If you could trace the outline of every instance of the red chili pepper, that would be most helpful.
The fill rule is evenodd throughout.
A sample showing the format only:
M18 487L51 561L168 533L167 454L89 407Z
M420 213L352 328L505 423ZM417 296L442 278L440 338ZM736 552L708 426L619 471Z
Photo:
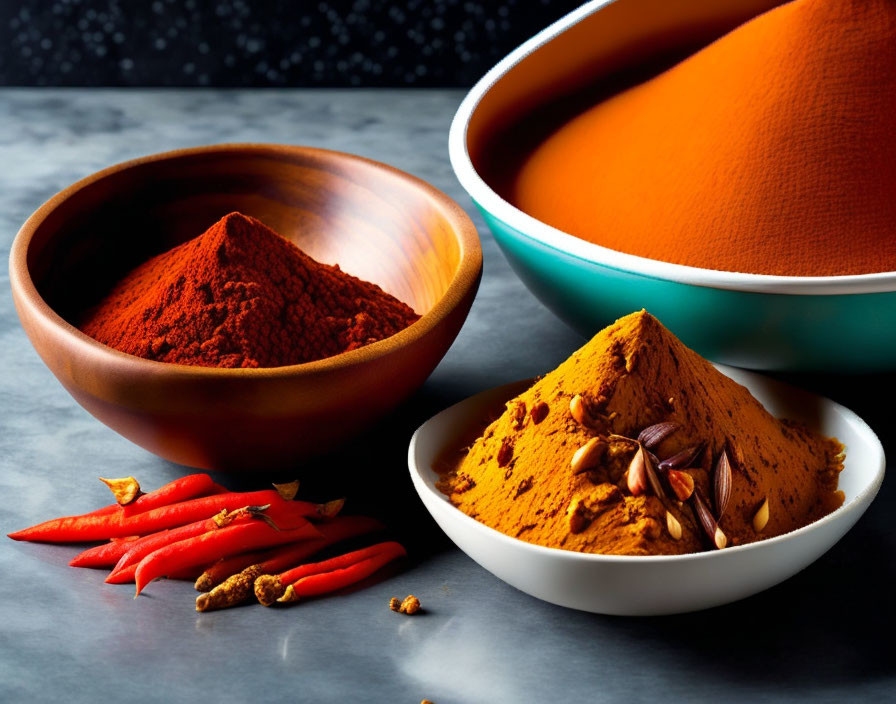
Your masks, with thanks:
M74 567L110 567L116 564L121 557L130 549L139 536L131 536L124 538L116 538L107 543L84 550L73 558L68 564Z
M134 502L123 507L116 503L108 505L87 513L55 519L24 530L9 534L8 537L17 540L38 540L55 541L51 538L29 537L40 529L50 531L54 525L72 525L80 521L87 523L89 518L113 515L117 517L135 515L157 507L187 500L192 498L228 492L226 488L213 482L209 476L204 474L197 474L177 479L152 492L140 496ZM73 566L106 566L106 564L73 564ZM115 564L113 560L109 565Z
M175 480L154 491L144 494L131 503L121 507L123 517L127 518L147 511L152 509L177 503L193 498L210 494L216 485L208 474L192 474Z
M76 542L107 539L132 535L146 535L168 528L176 527L207 518L223 510L233 511L248 505L269 505L273 507L288 504L305 516L312 517L321 515L319 504L299 501L286 501L274 490L263 490L254 492L217 494L160 507L126 518L117 513L90 516L86 515L59 518L10 534L11 539L53 542Z
M168 579L195 581L203 571L203 566L191 566L171 573L164 576ZM117 573L114 581L107 578L105 582L114 584L134 583L137 568L140 563L134 563L122 569Z
M230 522L223 526L219 525L218 516L198 521L175 528L161 531L141 538L130 544L129 548L121 557L105 581L114 584L133 582L137 565L144 557L167 545L205 534L211 531L220 530L227 526L256 519L250 511L237 512L229 518ZM292 527L303 526L307 523L302 515L301 510L295 512L292 505L296 502L283 502L285 505L267 508L264 513L278 528L287 529Z
M207 591L251 565L258 565L262 574L273 574L278 573L315 553L327 546L349 538L382 529L382 524L374 519L361 516L342 516L317 526L323 538L304 541L297 545L286 545L270 550L250 552L223 559L208 567L198 578L196 588L200 591Z
M331 592L361 581L375 572L389 562L401 556L406 555L406 551L400 544L392 542L379 544L380 551L370 556L338 569L318 572L309 574L290 584L282 597L277 600L283 603L295 601L303 597L309 597ZM353 554L358 554L366 551L357 551L341 557L346 558ZM318 563L319 566L326 563Z
M320 562L301 565L278 575L280 582L285 585L292 584L305 577L321 573L325 573L344 568L382 553L396 553L395 556L407 554L405 550L398 542L391 541L381 543L348 553Z
M191 566L208 564L214 560L255 549L295 542L303 538L319 538L321 533L313 526L299 517L290 525L282 525L280 531L260 520L232 525L191 538L167 545L146 556L138 565L135 575L137 596L147 584L155 579Z
M167 575L167 579L190 581L195 581L203 570L202 566L193 566Z
M120 513L122 507L117 503L115 504L111 504L81 515L82 516L96 516L105 515L113 513Z

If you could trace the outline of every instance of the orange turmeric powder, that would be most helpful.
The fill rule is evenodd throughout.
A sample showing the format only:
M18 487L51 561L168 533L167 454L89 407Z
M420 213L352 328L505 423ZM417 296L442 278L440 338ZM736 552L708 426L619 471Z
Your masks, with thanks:
M626 316L602 331L561 365L507 403L504 412L490 424L459 461L451 463L438 485L456 507L483 523L509 535L544 546L594 553L639 555L680 554L753 542L799 528L834 510L844 499L837 486L844 448L834 439L821 437L800 424L774 419L746 389L727 377L679 341L654 318L644 311ZM536 424L529 410L545 405L541 421Z
M521 210L570 234L618 251L668 262L718 270L793 276L849 275L896 270L896 132L892 124L896 109L896 6L892 0L795 0L756 17L663 73L595 105L556 130L525 159L507 195Z

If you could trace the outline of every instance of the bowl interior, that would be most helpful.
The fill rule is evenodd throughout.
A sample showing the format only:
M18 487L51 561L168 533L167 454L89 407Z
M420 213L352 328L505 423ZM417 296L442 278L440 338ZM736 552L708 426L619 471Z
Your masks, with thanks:
M784 2L784 0L729 0L724 3L701 0L671 3L660 0L598 0L590 1L526 43L494 68L472 92L482 94L469 116L466 134L466 147L473 166L488 186L508 201L513 176L526 154L568 119L601 100L657 74L751 18Z
M148 258L197 236L228 212L237 211L254 216L317 259L376 284L411 306L420 315L427 313L446 292L460 265L463 249L452 223L450 209L428 185L390 168L358 157L314 149L257 145L184 150L113 167L68 189L43 206L35 217L45 216L34 231L27 249L27 271L40 296L59 315L74 325L85 308L95 304L124 273Z

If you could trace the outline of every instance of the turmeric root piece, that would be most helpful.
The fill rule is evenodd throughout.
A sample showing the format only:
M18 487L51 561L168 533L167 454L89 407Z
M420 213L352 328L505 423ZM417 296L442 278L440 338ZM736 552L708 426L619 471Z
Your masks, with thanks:
M261 604L265 606L270 606L276 602L285 592L286 588L281 582L278 576L271 575L260 575L254 581L254 592L256 597Z
M235 606L246 601L251 593L254 582L261 572L261 568L257 565L253 565L230 577L206 593L200 594L196 600L196 610L200 612L222 609Z

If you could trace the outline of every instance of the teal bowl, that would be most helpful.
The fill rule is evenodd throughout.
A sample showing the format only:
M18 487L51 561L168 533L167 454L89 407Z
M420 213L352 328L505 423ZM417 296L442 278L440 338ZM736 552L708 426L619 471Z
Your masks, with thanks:
M588 337L617 318L643 307L656 316L688 345L709 359L737 366L766 370L864 372L896 370L896 272L836 277L786 277L719 271L676 265L626 254L581 240L530 217L503 198L484 164L495 147L522 117L575 92L673 52L706 44L744 21L776 5L778 0L734 0L724 3L690 0L681 4L658 0L598 0L585 4L520 46L486 74L464 99L452 123L449 141L451 162L459 181L472 197L512 267L528 288L555 314Z

